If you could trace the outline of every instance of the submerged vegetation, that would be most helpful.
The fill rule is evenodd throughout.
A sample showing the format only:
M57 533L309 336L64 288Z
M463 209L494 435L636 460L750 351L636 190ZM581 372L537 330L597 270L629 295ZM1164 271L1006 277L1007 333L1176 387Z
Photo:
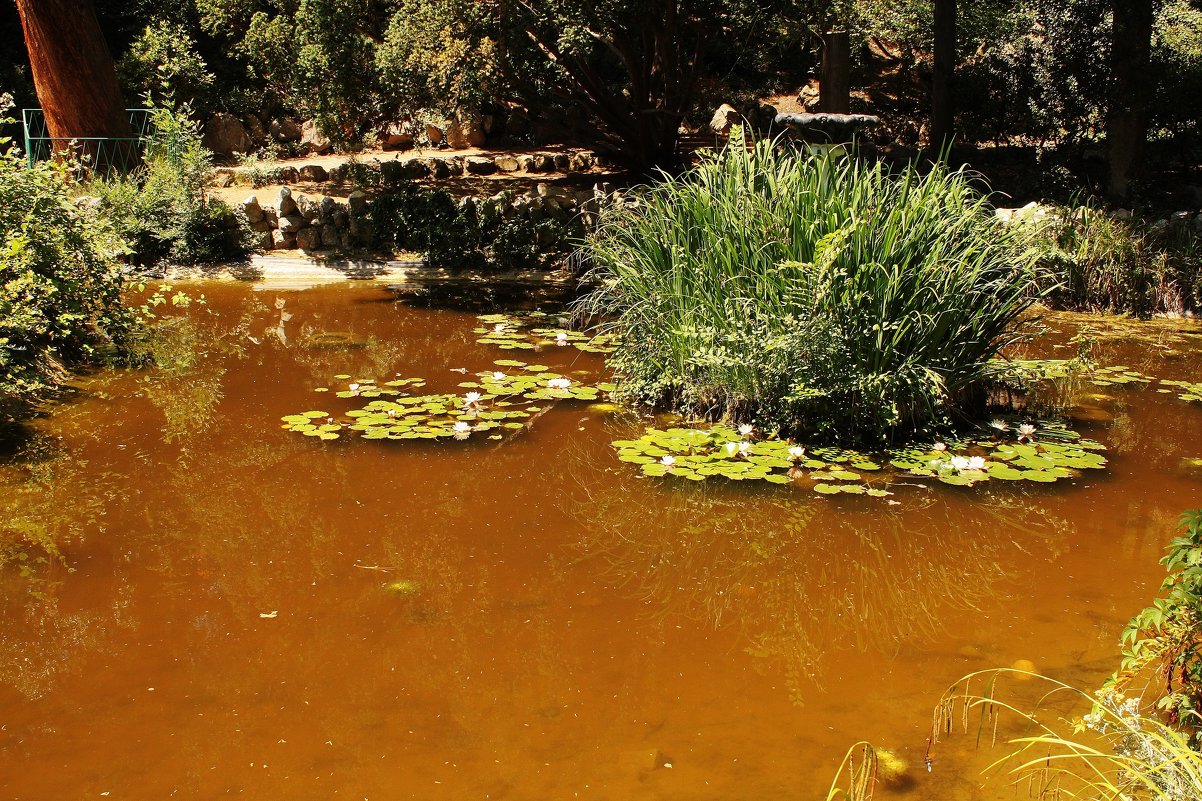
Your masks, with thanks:
M706 158L683 178L666 177L648 190L637 206L611 209L586 245L598 288L582 302L581 311L608 318L620 345L612 360L623 396L696 415L839 440L880 441L981 410L992 358L1023 335L1020 317L1048 290L1019 234L995 221L988 199L973 188L971 174L936 165L923 174L913 165L894 174L882 165L832 154L803 155L777 142L759 141L749 146L736 134L727 148Z
M1133 618L1122 633L1123 656L1120 668L1093 696L1058 680L1019 668L980 671L963 678L944 695L935 711L930 742L953 732L958 721L967 732L976 711L978 743L986 733L996 742L1000 730L1007 732L1009 752L994 762L990 769L1006 768L1016 784L1025 785L1033 797L1098 801L1120 798L1154 801L1190 801L1202 797L1202 676L1202 509L1184 513L1180 525L1184 533L1173 540L1162 562L1169 571L1160 597ZM1027 682L1035 680L1047 687L1033 707L1000 699L999 683L1006 678ZM1055 709L1088 701L1090 712L1067 720Z

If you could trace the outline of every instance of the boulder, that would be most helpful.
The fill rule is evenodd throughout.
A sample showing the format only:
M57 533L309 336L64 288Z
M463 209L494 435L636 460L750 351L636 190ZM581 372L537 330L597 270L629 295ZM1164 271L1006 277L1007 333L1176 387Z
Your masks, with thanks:
M328 172L323 166L315 164L310 164L299 167L298 176L299 180L314 182L323 182L328 180L329 176Z
M283 249L292 248L295 244L296 238L294 234L286 234L277 228L272 233L272 244L274 249Z
M302 149L311 154L323 154L332 151L332 142L320 130L314 120L308 120L302 126L300 145Z
M554 172L556 169L556 165L554 157L548 154L543 154L536 157L537 161L537 172Z
M517 157L506 155L495 157L494 162L498 170L502 172L516 172L521 168Z
M213 186L220 188L227 188L234 185L236 182L235 170L228 168L219 168L214 170L210 181Z
M300 214L295 212L280 217L278 230L284 234L294 234L308 225L307 220Z
M479 118L472 114L460 113L446 128L445 137L449 147L456 149L479 148L485 144L486 138L483 126Z
M379 135L380 144L383 150L390 151L409 149L414 146L415 137L405 123L395 122L386 125L381 131Z
M337 227L331 223L327 223L321 227L320 232L321 243L324 248L338 248L340 245L340 239Z
M490 175L496 173L498 168L494 160L486 157L473 156L467 158L465 162L467 173L474 175Z
M422 165L430 176L436 179L444 179L450 177L451 172L447 162L442 159L436 158L423 158L418 160L418 163Z
M367 203L367 196L361 191L354 191L348 197L348 201L350 212L356 215L361 215L366 211Z
M408 162L404 162L396 160L385 161L380 164L381 178L382 182L386 185L394 185L414 176L413 171Z
M534 156L528 155L524 155L518 158L521 169L527 172L538 172L538 159Z
M203 142L204 147L220 155L231 155L237 153L247 153L253 151L253 144L246 128L238 119L227 113L222 112L213 115L206 124L204 129Z
M322 242L322 237L320 231L314 227L307 227L299 230L296 234L296 243L297 247L305 251L310 251L320 249Z
M710 130L714 133L723 136L728 135L732 126L740 123L740 116L738 111L732 106L728 104L722 104L713 114L709 124Z
M258 116L251 114L247 114L244 118L244 122L252 143L255 148L260 148L267 144L268 138L268 133L263 123Z
M296 211L297 206L292 197L291 190L286 186L279 189L276 196L275 209L281 218Z
M241 201L240 206L248 221L253 224L265 220L265 215L256 195L251 195Z
M565 153L557 153L552 158L554 170L562 172L568 172L571 168L571 160L569 155Z
M299 172L296 167L288 166L275 169L274 180L277 182L283 184L296 183L299 179Z
M308 221L311 222L317 219L321 216L321 207L319 202L315 199L302 194L297 196L295 200L298 212Z
M430 124L425 124L425 135L430 145L437 146L442 143L444 137L443 130L437 126Z
M319 201L320 215L323 220L330 220L338 209L338 204L336 200L329 196L322 196Z
M285 144L297 142L301 140L303 133L303 129L298 123L291 119L285 118L277 118L270 121L268 131L271 137L278 143Z
M570 167L573 172L587 172L593 165L593 159L592 154L585 152L581 152L573 155L570 160Z

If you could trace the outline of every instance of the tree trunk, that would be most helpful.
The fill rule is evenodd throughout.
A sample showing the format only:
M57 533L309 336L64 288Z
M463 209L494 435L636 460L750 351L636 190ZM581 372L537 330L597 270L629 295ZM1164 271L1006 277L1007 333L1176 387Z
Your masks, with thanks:
M112 56L105 41L91 0L16 0L31 64L33 80L50 137L65 139L92 137L128 137L132 135Z
M849 34L843 31L825 33L822 37L822 49L819 84L819 112L845 114L850 112L850 43Z
M1110 95L1106 123L1107 144L1109 165L1109 194L1116 199L1125 199L1130 195L1131 179L1138 174L1142 152L1147 136L1147 74L1150 62L1151 40L1154 17L1153 0L1113 0L1113 12Z
M934 0L934 24L931 129L930 141L934 147L945 148L952 138L954 131L954 102L953 98L956 58L956 0Z

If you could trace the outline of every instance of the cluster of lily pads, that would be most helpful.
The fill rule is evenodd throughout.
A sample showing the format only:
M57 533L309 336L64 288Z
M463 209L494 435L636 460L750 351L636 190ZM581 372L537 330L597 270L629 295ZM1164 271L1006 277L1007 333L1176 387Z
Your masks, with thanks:
M989 436L890 450L876 456L828 446L809 449L797 443L773 438L757 439L753 426L745 425L737 429L721 424L706 428L647 428L642 438L612 442L621 461L638 464L644 475L701 481L717 476L738 481L759 480L781 484L791 483L808 484L817 494L863 494L876 497L890 496L889 486L901 478L930 478L949 485L968 486L991 480L1050 483L1076 475L1078 471L1105 467L1104 446L1058 427L1041 430L1029 422L1015 425L995 419Z
M1189 402L1197 402L1202 403L1202 382L1194 383L1177 380L1161 380L1160 383L1165 386L1174 387L1179 390L1178 397L1182 400ZM1159 392L1171 392L1171 390L1164 389L1160 389Z
M610 353L614 351L614 337L604 333L592 335L573 330L568 327L568 319L543 312L534 311L518 313L497 313L477 316L482 325L473 329L474 334L480 335L476 341L481 344L491 344L505 350L538 350L548 346L572 347L583 352L598 353Z
M335 393L338 398L364 398L370 401L362 408L349 410L340 419L324 411L314 410L281 417L285 429L322 440L338 440L344 431L358 432L365 440L466 439L477 433L491 432L489 439L502 439L501 429L522 430L533 416L544 410L537 402L564 400L596 401L613 390L612 383L589 384L552 372L547 366L511 360L498 360L495 364L500 369L476 373L477 380L460 382L459 387L469 390L463 394L411 394L412 390L424 387L426 383L422 378L398 378L378 385L373 379L357 379ZM340 375L338 379L349 379L350 375Z

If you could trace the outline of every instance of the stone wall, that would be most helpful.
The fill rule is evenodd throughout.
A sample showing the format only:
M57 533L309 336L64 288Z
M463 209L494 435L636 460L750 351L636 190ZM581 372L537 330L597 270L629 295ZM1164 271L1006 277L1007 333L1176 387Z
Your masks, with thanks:
M238 204L255 235L255 245L262 250L300 249L307 252L322 251L347 251L370 248L377 244L371 221L370 196L364 191L353 191L345 200L326 195L309 195L283 186L263 201L253 193ZM616 202L630 202L624 193L607 183L596 183L592 189L565 189L542 183L525 191L504 190L488 196L466 196L459 199L459 206L474 205L481 217L522 218L536 222L547 219L565 222L577 221L587 230L594 225L602 206Z

